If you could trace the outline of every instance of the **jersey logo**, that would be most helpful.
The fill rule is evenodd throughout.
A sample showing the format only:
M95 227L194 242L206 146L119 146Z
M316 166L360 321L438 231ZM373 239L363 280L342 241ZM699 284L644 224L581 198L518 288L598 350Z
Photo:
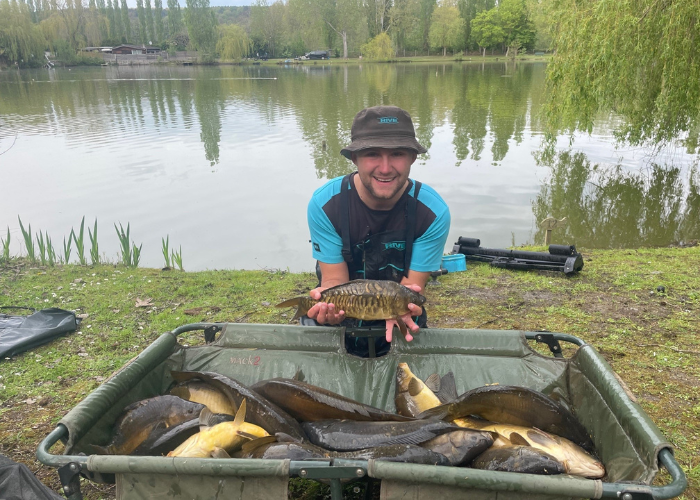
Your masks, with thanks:
M384 243L384 249L387 250L393 249L398 250L405 250L405 242L403 241L393 241L395 242L390 242Z
M398 123L398 118L396 117L381 117L377 120L379 120L379 123Z
M313 247L316 252L320 252L320 246L319 244L314 242L313 245Z

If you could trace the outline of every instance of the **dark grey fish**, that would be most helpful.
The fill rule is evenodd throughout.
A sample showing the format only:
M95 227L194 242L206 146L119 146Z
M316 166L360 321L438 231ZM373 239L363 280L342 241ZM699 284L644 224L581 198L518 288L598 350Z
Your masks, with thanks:
M304 422L309 422L332 419L345 419L359 421L409 421L414 419L410 417L406 417L369 406L319 387L297 380L281 378L276 378L255 383L250 388L281 407L298 420Z
M100 454L130 455L145 441L150 439L155 440L166 432L170 428L191 420L196 420L204 405L187 401L177 396L165 395L138 401L126 407L115 423L112 441L105 447L90 445L91 449Z
M250 389L234 379L212 372L181 372L173 371L171 373L174 379L179 382L195 379L199 379L212 385L228 396L238 409L245 398L247 407L246 421L261 427L271 434L282 432L290 435L298 439L305 439L305 435L298 422L291 416L273 402L262 396L256 391Z
M357 459L385 461L420 464L425 465L435 465L446 466L450 465L449 459L443 455L423 447L409 444L394 444L396 445L381 446L360 450L348 452L336 452L333 456L338 458Z
M348 452L336 452L319 447L309 443L304 443L282 439L277 442L270 442L271 439L280 439L273 437L264 437L247 443L240 452L235 454L236 458L282 459L299 460L337 458L386 461L412 463L430 465L449 465L448 459L439 453L413 445L400 445L383 446Z
M338 451L350 451L381 446L400 444L406 444L417 445L447 432L460 430L460 426L437 420L428 421L390 422L361 422L349 420L327 420L301 424L311 443L326 449Z
M478 431L467 429L461 429L463 430L449 432L436 437L419 445L421 447L443 455L448 459L450 465L457 466L469 463L475 457L481 454L492 445L494 440L490 432Z
M485 386L468 391L451 403L441 405L423 412L417 417L422 418L438 418L450 421L471 415L475 415L493 422L536 428L566 438L590 452L594 449L593 443L586 430L571 412L559 403L539 392L524 387L510 386Z
M548 475L563 474L565 470L564 466L552 456L546 453L528 446L512 446L514 447L491 448L487 450L472 461L471 467L486 470Z

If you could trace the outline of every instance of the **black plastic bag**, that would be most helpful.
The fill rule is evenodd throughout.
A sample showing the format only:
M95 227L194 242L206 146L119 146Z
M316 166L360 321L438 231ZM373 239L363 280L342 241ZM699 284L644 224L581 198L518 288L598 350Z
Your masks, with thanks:
M51 308L38 311L28 316L17 316L0 313L0 361L7 357L13 356L32 348L46 343L59 336L76 330L80 320L78 320L73 312L68 311L57 308ZM14 307L1 309L19 309Z

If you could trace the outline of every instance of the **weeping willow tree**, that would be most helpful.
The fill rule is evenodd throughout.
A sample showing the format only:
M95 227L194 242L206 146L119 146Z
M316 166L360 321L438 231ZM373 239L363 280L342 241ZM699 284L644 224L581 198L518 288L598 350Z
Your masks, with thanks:
M603 110L616 112L623 120L616 130L616 139L634 145L664 145L679 138L684 140L691 153L697 153L700 128L700 0L553 0L553 12L557 26L553 40L556 53L548 69L548 102L545 113L551 131L591 131L598 113Z
M218 26L219 37L216 46L216 50L222 60L237 60L247 56L251 48L251 42L243 27L235 24L223 25Z
M46 41L39 27L32 23L31 12L26 4L13 1L11 4L8 0L0 0L0 66L9 65L16 65L23 67L39 64L42 60Z

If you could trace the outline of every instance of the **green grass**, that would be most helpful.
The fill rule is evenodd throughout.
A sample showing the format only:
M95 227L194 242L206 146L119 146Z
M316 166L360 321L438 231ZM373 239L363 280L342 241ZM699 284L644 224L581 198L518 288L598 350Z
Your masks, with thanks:
M432 327L547 330L577 335L596 347L628 385L642 407L676 448L675 455L691 482L684 498L691 499L700 497L700 383L700 272L700 247L628 250L584 251L584 270L571 278L560 273L508 271L469 261L467 272L446 275L425 290L429 322ZM206 321L261 323L290 323L291 311L273 308L278 301L308 292L317 283L313 273L294 274L282 271L222 271L180 272L102 264L93 266L61 265L46 267L24 260L11 259L0 265L0 305L19 305L37 308L60 307L87 315L78 332L0 363L0 453L27 464L46 484L58 489L56 470L41 466L34 457L37 444L54 428L58 420L105 379L164 332L185 324ZM114 498L113 489L84 482L83 487L87 499ZM181 342L192 345L201 342L201 331L181 335ZM296 482L293 491L310 491ZM320 487L314 495L325 496L328 490ZM661 474L656 482L661 485L669 476ZM665 293L657 293L657 286L665 286Z

